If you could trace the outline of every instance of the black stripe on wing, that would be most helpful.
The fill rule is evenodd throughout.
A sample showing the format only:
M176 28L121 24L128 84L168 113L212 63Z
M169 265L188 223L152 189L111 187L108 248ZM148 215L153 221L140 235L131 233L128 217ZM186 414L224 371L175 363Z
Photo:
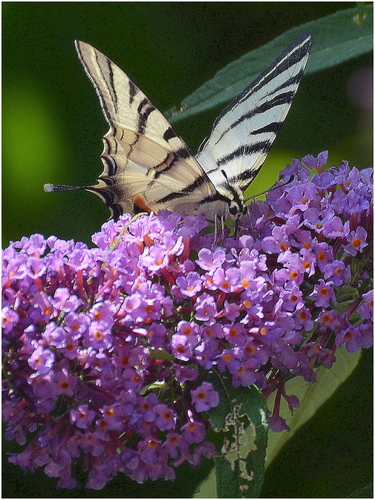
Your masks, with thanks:
M268 151L270 147L270 141L266 140L267 141L263 141L251 144L241 145L237 149L222 157L217 161L217 165L220 167L237 158L245 156L257 154L264 153Z
M184 188L180 191L176 192L173 192L157 201L157 204L162 204L167 203L173 200L187 196L192 193L196 189L201 186L205 183L208 182L207 176L204 174L205 175L201 175L195 179L196 180Z
M252 130L251 135L254 135L266 133L273 133L276 135L278 134L281 128L283 123L278 121L279 122L270 122L265 125L264 126L254 130Z
M110 60L106 57L105 62L107 69L108 74L108 78L107 79L105 73L102 69L99 59L99 56L96 52L96 60L102 74L103 80L106 82L108 90L112 98L112 101L116 114L118 110L118 98L114 81L114 76L112 68L112 64Z
M155 174L154 178L157 179L164 174L165 174L174 167L176 163L182 160L192 157L190 150L186 146L185 148L181 148L174 152L169 152L166 156L163 161L154 167L152 168L155 170Z
M84 56L82 51L87 52L87 44L77 41L76 40L75 45L77 53L85 71L90 80L93 85L97 95L104 115L108 123L112 123L110 110L109 110L101 90L96 81L96 79L93 75L88 64L86 62L86 58L90 55L86 54ZM111 62L108 58L104 58L108 68L110 84L111 86L108 85L108 81L101 65L102 60L105 56L90 46L89 50L94 52L96 65L96 70L98 69L101 74L102 79L105 83L109 93L113 98L113 105L116 110L117 103L117 95L113 87L113 74L111 66ZM83 45L83 51L81 48Z
M133 101L134 101L135 97L139 90L138 88L130 78L128 82L129 86L129 105L132 105Z
M277 106L280 106L291 103L295 97L296 91L292 91L276 95L273 99L267 101L248 112L243 115L234 122L223 132L219 138L215 143L216 144L220 141L227 132L233 129L238 125L246 120L252 119L255 115L264 113L273 108ZM280 123L280 124L284 121L284 117L280 122L273 122L276 123ZM252 129L249 133L253 134L255 133Z
M179 136L177 134L171 126L170 127L166 129L163 135L163 139L167 141L168 142L172 139Z
M151 113L156 109L147 98L144 98L140 103L138 106L137 110L138 116L138 133L143 135L147 126L147 121Z
M307 58L312 46L312 34L308 31L304 31L292 41L292 42L278 58L231 102L216 119L213 126L213 131L217 127L223 127L226 115L233 110L234 115L236 113L236 109L243 105L246 108L245 102L248 101L248 106L255 102L261 102L263 103L246 112L231 123L223 130L221 130L220 137L215 140L215 145L219 142L227 132L231 130L244 121L250 119L257 114L265 112L275 106L280 106L285 105L288 110L294 98L304 72L304 65L299 69L297 73L293 73L293 67L301 63L302 59ZM277 78L280 80L280 76L287 70L291 73L289 77L281 81L273 88L268 84ZM198 150L198 153L202 151L210 140L210 136L203 141ZM276 127L277 133L281 127ZM279 93L285 88L286 92ZM254 134L253 129L248 132ZM270 96L275 95L273 99ZM286 117L282 117L282 121Z
M257 87L262 87L274 78L275 78L275 70L277 75L280 74L302 60L310 51L312 46L312 33L309 31L304 31L294 39L291 43L283 52L269 67L250 83L250 85L243 90L223 111L215 121L214 126L234 107L243 100L246 99L248 94L256 91ZM298 73L300 80L304 71ZM289 64L291 60L294 64Z
M276 60L265 72L260 75L259 81L257 81L255 85L251 84L251 90L256 91L256 86L264 86L271 82L275 77L280 75L286 71L290 71L292 67L299 63L306 55L307 51L300 49L294 53L289 51L285 53L283 60L281 60L278 64ZM287 79L284 84L277 88L279 89L290 84L298 84L300 81L304 72L304 68L301 71Z

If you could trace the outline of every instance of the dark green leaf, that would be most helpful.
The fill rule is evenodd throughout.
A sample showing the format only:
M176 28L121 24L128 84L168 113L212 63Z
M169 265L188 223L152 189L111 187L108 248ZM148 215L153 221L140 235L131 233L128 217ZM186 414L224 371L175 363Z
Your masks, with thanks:
M254 387L247 388L245 387L233 388L231 382L223 376L213 372L210 379L220 396L220 405L216 408L212 408L209 413L212 428L218 435L220 439L222 456L215 460L216 464L215 470L216 476L217 496L221 498L234 497L244 497L253 498L258 496L263 481L265 458L267 442L267 408L262 394Z
M315 413L313 417L301 427L279 452L276 458L267 469L261 494L261 498L337 498L358 497L354 494L373 482L373 367L372 350L364 350L360 362L354 372Z
M172 121L176 121L214 107L219 104L227 102L238 94L255 78L266 69L298 34L305 30L312 30L314 37L312 53L306 69L306 74L329 68L355 57L370 52L373 48L373 5L366 5L363 15L362 23L359 23L359 13L358 8L342 10L323 18L301 25L286 32L269 43L246 54L222 69L210 80L201 86L184 100L178 110L170 110L165 114Z
M348 498L372 498L374 497L373 488L373 484L371 484L369 485L358 489L348 496Z
M361 350L354 353L348 353L345 348L338 348L335 354L336 360L331 369L327 369L321 365L316 371L316 382L313 384L307 382L301 377L296 377L290 380L286 383L286 394L291 395L296 395L300 401L300 406L294 410L292 415L286 402L283 398L280 405L280 412L282 416L286 421L291 430L289 432L285 431L280 433L270 432L268 438L267 459L266 466L268 467L283 447L309 419L313 417L321 406L326 402L353 372L357 366L361 355ZM271 394L267 401L270 411L273 407L275 394Z

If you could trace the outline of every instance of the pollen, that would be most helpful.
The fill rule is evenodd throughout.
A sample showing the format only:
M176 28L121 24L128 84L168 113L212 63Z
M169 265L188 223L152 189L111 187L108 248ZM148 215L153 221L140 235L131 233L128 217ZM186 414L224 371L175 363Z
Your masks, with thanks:
M96 340L102 340L103 338L103 334L100 330L96 330L98 331L95 331L93 335Z
M108 423L104 420L102 420L99 425L100 429L103 430L107 429L108 425Z
M129 357L127 356L123 356L123 358L121 360L121 365L123 366L127 366L129 363Z
M71 342L67 342L66 346L65 347L66 350L69 351L73 351L74 349L74 344Z
M331 319L331 316L328 314L324 314L326 315L323 315L321 319L322 321L322 323L329 323Z
M245 350L246 354L250 355L254 354L255 350L254 346L248 345L250 346L246 346Z

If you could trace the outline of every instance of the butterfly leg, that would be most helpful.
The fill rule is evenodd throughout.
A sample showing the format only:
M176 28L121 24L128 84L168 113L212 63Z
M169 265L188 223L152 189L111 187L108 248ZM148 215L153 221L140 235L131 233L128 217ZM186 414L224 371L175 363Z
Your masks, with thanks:
M234 234L234 238L237 239L239 224L239 217L236 217L235 222Z
M217 214L215 214L214 219L214 236L213 245L216 245L218 229L218 218Z
M222 241L224 241L225 235L225 221L224 216L221 216L221 229Z

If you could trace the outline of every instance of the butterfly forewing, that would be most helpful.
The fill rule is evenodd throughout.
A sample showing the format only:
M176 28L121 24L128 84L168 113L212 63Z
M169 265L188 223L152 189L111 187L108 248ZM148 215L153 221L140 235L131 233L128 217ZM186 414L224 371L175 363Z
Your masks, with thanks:
M87 188L100 196L117 216L120 212L132 212L141 210L154 211L165 209L191 214L204 212L203 206L207 203L216 205L211 210L219 211L224 202L216 200L216 190L186 145L175 132L169 123L145 95L119 67L94 47L84 42L76 41L76 49L87 74L92 82L98 95L105 118L110 125L110 129L103 139L104 149L102 156L104 168L97 185Z
M310 53L312 42L312 34L306 31L300 34L274 62L245 89L240 95L227 106L215 121L211 135L203 142L197 155L198 160L219 192L225 195L229 188L239 188L243 193L259 171L267 156L289 110L299 85Z

